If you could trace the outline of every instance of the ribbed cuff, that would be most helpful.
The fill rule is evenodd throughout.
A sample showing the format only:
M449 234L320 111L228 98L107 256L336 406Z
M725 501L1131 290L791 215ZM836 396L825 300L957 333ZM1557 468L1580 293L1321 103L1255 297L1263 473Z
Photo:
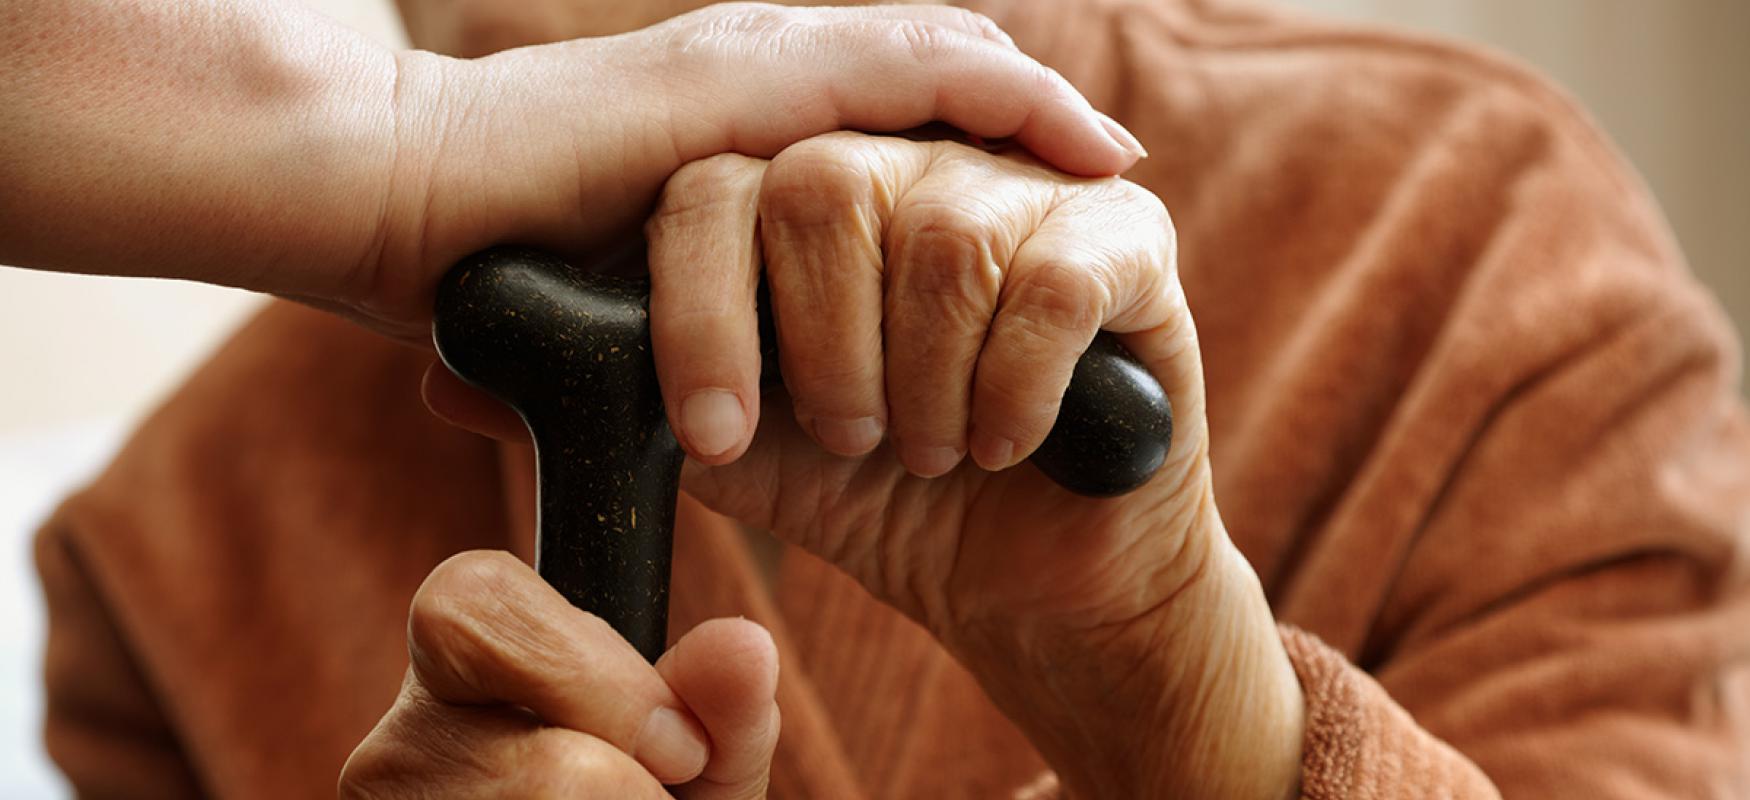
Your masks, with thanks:
M1287 625L1279 625L1282 641L1301 684L1305 703L1305 735L1302 764L1302 797L1311 800L1333 800L1405 798L1499 798L1499 792L1471 761L1427 732L1368 675L1313 635Z

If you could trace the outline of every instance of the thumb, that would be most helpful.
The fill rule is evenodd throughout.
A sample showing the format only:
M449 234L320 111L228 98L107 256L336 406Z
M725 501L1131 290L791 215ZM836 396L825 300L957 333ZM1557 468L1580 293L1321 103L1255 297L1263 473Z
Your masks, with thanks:
M771 635L761 626L747 619L727 618L706 621L685 635L656 663L657 670L705 728L711 743L709 761L698 778L674 790L685 800L749 800L766 797L771 762L780 730L779 713L775 698L778 674L778 654Z

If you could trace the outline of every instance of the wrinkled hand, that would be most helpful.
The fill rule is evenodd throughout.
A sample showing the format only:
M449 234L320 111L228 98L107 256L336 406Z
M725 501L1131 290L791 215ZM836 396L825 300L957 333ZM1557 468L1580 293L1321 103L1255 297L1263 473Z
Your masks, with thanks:
M653 341L669 414L692 456L683 487L711 507L797 542L858 578L871 592L922 622L972 669L1075 789L1092 796L1280 796L1284 771L1298 771L1298 726L1287 729L1293 748L1269 740L1285 727L1276 706L1299 708L1298 692L1255 578L1227 542L1210 486L1201 368L1195 330L1175 273L1174 229L1159 199L1128 181L1072 179L1018 157L1001 157L962 145L840 134L799 143L769 163L724 156L674 176L650 225ZM1161 382L1176 407L1176 448L1155 481L1122 499L1092 500L1063 492L1030 466L1010 470L1036 448L1049 430L1077 358L1101 327L1115 332ZM764 425L754 437L757 362L750 285L762 265L768 279L789 399L770 398ZM725 389L747 421L718 410Z
M1176 276L1174 233L1166 211L1154 195L1124 180L1071 178L1020 155L997 155L961 144L832 133L789 147L770 162L726 155L689 165L671 178L649 225L652 339L669 420L690 456L682 488L713 508L808 548L860 580L873 594L923 623L970 668L1076 791L1093 796L1275 797L1291 792L1298 772L1301 696L1255 576L1227 540L1211 487L1201 365L1194 327ZM1176 410L1174 451L1152 483L1122 498L1097 500L1071 495L1022 462L1048 433L1077 359L1101 327L1115 332L1166 388ZM788 394L759 395L755 286L762 271L768 281ZM467 423L467 395L433 381L435 410Z
M665 782L681 797L729 800L763 797L779 730L776 702L777 655L770 636L756 624L740 619L713 620L693 629L652 667L602 621L573 608L520 561L505 553L474 552L451 557L429 576L412 603L408 633L411 666L396 703L350 758L339 781L342 799L533 797L668 798Z
M411 52L400 59L395 188L385 205L383 224L354 292L340 307L408 341L423 340L435 281L453 262L478 249L504 242L534 244L563 254L582 252L641 221L668 176L685 163L728 151L767 157L801 138L843 128L896 131L939 119L975 134L1012 137L1060 168L1082 174L1116 174L1136 160L1128 133L1095 111L1064 79L1021 54L988 19L957 8L923 6L807 10L740 2L710 7L631 34L518 49L468 62Z

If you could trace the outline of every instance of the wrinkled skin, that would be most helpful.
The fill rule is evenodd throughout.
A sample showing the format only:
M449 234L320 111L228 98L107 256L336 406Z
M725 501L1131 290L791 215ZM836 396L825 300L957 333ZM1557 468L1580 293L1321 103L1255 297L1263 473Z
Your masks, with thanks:
M920 621L967 666L1075 790L1093 796L1171 796L1217 789L1215 796L1276 797L1293 791L1298 772L1300 695L1255 576L1228 542L1213 500L1197 336L1176 277L1172 224L1157 198L1126 181L1069 178L1017 153L989 153L963 144L831 133L790 147L770 162L727 155L691 164L671 178L649 224L653 343L671 421L691 453L682 488L716 510L805 547L859 579L874 595ZM1077 356L1100 328L1116 331L1175 399L1175 451L1151 484L1122 498L1095 500L1069 494L1020 461L1042 440ZM469 427L517 436L515 418L435 371L427 388L434 410ZM753 286L762 272L769 283L789 393L760 397ZM687 399L702 391L734 395L743 412L728 434L690 429ZM820 419L877 418L888 437L851 441ZM700 439L731 444L704 453Z
M685 168L672 179L650 227L658 366L669 403L738 362L750 381L758 361L745 357L752 305L734 289L750 281L703 254L759 252L771 289L791 407L775 396L748 450L728 465L725 455L692 460L683 488L719 511L799 544L857 577L871 592L924 624L967 665L1074 789L1093 796L1281 796L1298 770L1299 694L1255 577L1228 542L1213 500L1197 336L1176 277L1172 224L1156 197L1126 181L1073 179L1017 156L992 154L961 145L834 133L793 146L767 165L731 156ZM1078 355L1101 327L1118 333L1175 400L1178 437L1170 460L1148 486L1123 498L1095 500L1068 494L1030 467L1011 468L1043 441ZM819 419L851 419L875 416L891 434L887 443L847 442ZM1261 718L1187 713L1268 695ZM1161 742L1198 742L1177 754Z
M473 552L452 557L432 572L411 604L408 638L411 664L396 703L350 757L337 787L342 800L449 797L522 799L555 797L668 798L663 782L691 800L736 800L763 796L780 725L776 702L777 654L769 633L744 619L706 621L682 638L652 666L600 620L575 611L524 565L506 553Z

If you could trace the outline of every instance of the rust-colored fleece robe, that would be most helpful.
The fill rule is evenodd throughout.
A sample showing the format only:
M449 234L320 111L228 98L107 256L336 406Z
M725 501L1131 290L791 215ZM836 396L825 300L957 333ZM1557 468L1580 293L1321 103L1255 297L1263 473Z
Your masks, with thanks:
M1518 68L1462 48L1214 3L1037 1L979 5L1139 135L1153 154L1129 175L1162 195L1178 221L1184 281L1205 347L1216 491L1227 526L1266 586L1308 701L1303 790L1309 798L1621 798L1750 796L1750 429L1734 393L1737 355L1722 314L1690 277L1645 189L1569 100ZM345 756L390 704L405 666L404 619L411 593L436 562L464 548L531 550L526 454L442 425L422 408L416 385L430 354L400 348L325 315L282 303L251 323L142 429L107 472L47 524L38 551L52 622L47 661L49 750L85 796L303 798L329 794ZM784 726L772 793L783 798L1008 797L1049 786L1040 758L928 636L820 562L792 549L764 561L726 521L684 502L679 526L673 612L677 631L711 616L745 614L771 627L781 647Z

